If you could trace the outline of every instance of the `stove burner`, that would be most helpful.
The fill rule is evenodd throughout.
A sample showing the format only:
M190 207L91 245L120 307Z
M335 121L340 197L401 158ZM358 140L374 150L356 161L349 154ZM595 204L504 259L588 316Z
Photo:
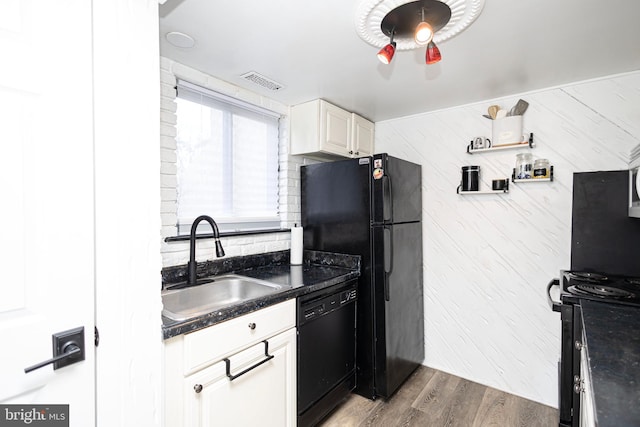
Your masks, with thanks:
M600 297L607 298L622 299L627 298L634 298L635 294L622 289L606 286L601 285L585 284L578 284L568 288L569 292L580 295L580 294Z
M608 280L608 277L601 274L588 272L570 272L569 275L574 278L584 279L595 282L604 281Z

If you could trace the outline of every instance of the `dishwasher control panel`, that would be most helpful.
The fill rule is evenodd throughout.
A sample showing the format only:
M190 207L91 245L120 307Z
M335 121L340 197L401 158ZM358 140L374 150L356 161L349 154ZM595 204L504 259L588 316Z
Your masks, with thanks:
M341 304L348 302L357 298L357 291L356 289L352 289L341 293Z
M305 322L330 313L344 305L354 302L357 298L357 289L355 287L344 290L322 297L315 299L311 299L300 304L299 321Z

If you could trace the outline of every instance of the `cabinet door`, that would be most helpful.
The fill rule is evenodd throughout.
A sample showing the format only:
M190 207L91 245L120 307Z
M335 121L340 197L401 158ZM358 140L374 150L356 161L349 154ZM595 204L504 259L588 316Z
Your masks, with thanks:
M349 150L353 152L353 156L358 157L373 155L374 150L374 123L371 122L355 114L352 114L352 148Z
M320 150L348 157L350 149L351 127L351 113L340 108L323 101L321 101L320 110L321 125L320 128Z
M296 338L295 327L267 340L269 344L268 352L275 357L232 381L226 375L226 364L224 360L217 363L202 371L185 378L184 388L185 404L185 426L249 426L254 425L279 427L284 426L295 426L296 415L295 398L296 386L295 382L296 362L295 342ZM231 374L237 374L265 359L265 348L262 342L230 357Z

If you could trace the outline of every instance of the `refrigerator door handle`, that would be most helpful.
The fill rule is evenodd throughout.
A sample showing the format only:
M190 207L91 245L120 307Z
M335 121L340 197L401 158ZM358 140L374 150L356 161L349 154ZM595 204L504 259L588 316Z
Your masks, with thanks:
M394 215L393 214L393 195L391 179L389 175L384 175L383 178L383 222L393 222Z
M384 280L384 291L385 301L390 301L390 293L388 276L390 275L393 269L393 228L385 225L384 230L384 271L385 275Z

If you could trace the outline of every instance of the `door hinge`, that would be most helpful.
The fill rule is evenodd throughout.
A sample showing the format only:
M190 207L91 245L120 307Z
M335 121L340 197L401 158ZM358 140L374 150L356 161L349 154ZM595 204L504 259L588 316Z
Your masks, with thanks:
M98 347L100 339L99 334L99 330L98 332L97 326L94 326L94 341L95 347Z

